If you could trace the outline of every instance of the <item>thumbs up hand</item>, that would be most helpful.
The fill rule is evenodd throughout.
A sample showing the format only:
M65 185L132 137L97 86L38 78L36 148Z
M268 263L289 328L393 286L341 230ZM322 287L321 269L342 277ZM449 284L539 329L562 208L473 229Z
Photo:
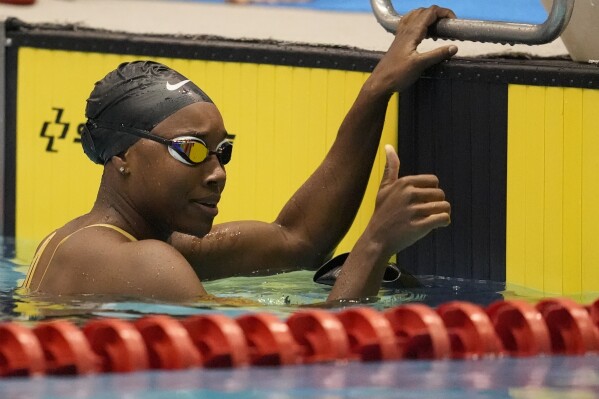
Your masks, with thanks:
M429 233L431 230L449 225L451 209L450 204L446 201L444 192L439 187L439 179L433 175L416 175L399 178L400 161L397 154L391 145L385 145L386 163L385 169L376 200L375 210L367 227L368 234L370 238L381 245L385 252L389 252L389 256L406 248Z

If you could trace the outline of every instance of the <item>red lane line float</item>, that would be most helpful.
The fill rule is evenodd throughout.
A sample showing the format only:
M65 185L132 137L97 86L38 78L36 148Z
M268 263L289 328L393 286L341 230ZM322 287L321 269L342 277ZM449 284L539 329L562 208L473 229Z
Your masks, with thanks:
M170 370L191 368L201 366L201 361L200 354L193 343L186 329L176 320L170 316L162 315L154 315L141 318L135 322L135 326L141 334L145 343L148 352L150 367L154 369L166 369Z
M280 320L274 315L266 313L259 313L255 314L245 315L235 319L243 331L249 346L250 362L253 365L262 366L285 365L297 364L300 360L298 347L287 324Z
M201 355L202 363L203 367L234 367L245 366L249 364L249 349L242 329L235 321L223 315L212 314L210 315L199 315L189 317L181 321L182 324L189 334L193 343Z
M387 318L382 314L371 308L351 308L336 314L343 325L349 338L350 348L350 352L354 357L364 361L374 361L399 359L401 354L397 346L394 332Z
M46 362L46 372L49 374L85 374L99 371L100 361L91 349L89 344L85 336L81 330L70 322L63 320L43 322L36 326L33 330L43 350Z
M294 312L285 323L270 313L247 314L234 320L222 315L201 315L188 317L181 322L167 315L147 316L133 323L116 319L101 319L89 321L82 330L66 320L40 322L33 330L13 322L0 323L0 376L29 376L39 374L84 374L99 371L127 372L149 368L182 369L199 366L212 367L233 367L250 365L283 365L353 359L377 361L405 358L412 359L469 358L506 353L515 356L530 356L546 353L577 355L599 351L599 299L585 307L568 298L542 300L535 306L522 301L500 301L492 304L485 310L471 303L451 302L439 306L436 311L423 304L402 305L382 312L367 307L346 309L337 314L319 309Z
M451 346L449 336L442 319L432 308L422 304L408 304L389 309L384 312L384 316L388 319L395 335L401 358L414 359L438 359L449 358L451 355Z
M101 370L104 372L130 372L149 368L149 362L147 350L143 339L139 331L130 323L126 321L117 319L99 319L88 322L83 329L83 331L92 349L101 360Z
M502 352L501 344L491 321L483 309L476 305L464 302L454 301L442 305L438 307L437 311L443 320L449 334L452 350L452 357L457 359L466 358L475 358L487 355L496 355Z
M498 301L487 307L487 312L503 345L504 349L512 356L533 356L541 354L549 354L551 351L551 343L548 328L541 314L533 305L523 301Z
M536 307L542 314L549 329L551 341L552 352L558 354L578 355L590 352L595 352L599 351L599 344L596 329L587 310L581 305L567 298L558 298L540 301Z
M5 376L32 376L44 373L45 369L45 362L43 350L35 334L28 328L16 323L9 322L0 324L0 377Z
M599 299L589 306L589 313L593 322L595 326L599 329Z
M0 0L0 3L12 4L17 5L30 5L34 4L36 0Z
M315 310L300 311L293 314L286 320L294 339L300 347L300 355L303 363L327 362L346 359L349 357L349 341L343 325L339 319L327 311L313 309Z
M588 306L588 310L592 321L596 328L595 327L596 338L597 336L597 341L599 341L599 299L592 304Z

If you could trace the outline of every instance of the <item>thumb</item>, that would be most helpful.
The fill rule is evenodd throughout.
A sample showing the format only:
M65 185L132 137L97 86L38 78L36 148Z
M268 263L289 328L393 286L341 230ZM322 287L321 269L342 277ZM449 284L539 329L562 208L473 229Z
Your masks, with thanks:
M386 158L386 162L382 180L381 183L381 187L391 184L397 180L399 175L400 161L398 156L395 150L390 144L385 145Z

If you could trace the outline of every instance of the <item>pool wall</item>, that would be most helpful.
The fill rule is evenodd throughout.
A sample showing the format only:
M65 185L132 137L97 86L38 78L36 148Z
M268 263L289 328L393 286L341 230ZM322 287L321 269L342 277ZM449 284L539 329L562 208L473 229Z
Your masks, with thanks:
M599 192L596 176L599 171L599 161L595 155L599 149L599 119L596 113L599 108L599 67L562 60L457 59L432 70L401 98L399 135L400 155L404 173L437 173L452 204L452 227L436 232L402 253L399 260L409 265L416 264L418 273L504 281L547 293L573 295L599 291L599 248L596 244L599 230L595 205Z
M373 52L366 60L352 51L339 49L329 56L316 48L260 43L236 42L214 39L158 38L97 32L41 31L14 31L8 55L13 66L7 68L9 82L14 83L9 96L17 105L11 116L13 126L7 129L13 140L13 148L7 148L8 173L16 172L9 180L14 181L15 190L6 189L7 201L4 228L6 236L14 234L27 242L17 249L17 257L28 258L40 240L54 228L89 210L95 198L102 168L91 163L81 151L79 130L84 122L85 101L95 82L122 62L143 58L151 58L165 63L180 71L207 91L222 112L228 130L236 135L236 157L227 168L229 181L217 222L253 218L273 221L285 202L321 161L332 142L343 118L377 58ZM352 243L364 226L374 206L374 200L384 165L382 150L377 159L365 202L346 241ZM383 142L397 143L397 98L391 104ZM344 243L339 250L349 250L349 244ZM337 68L324 68L338 62Z
M363 81L382 54L358 49L263 41L236 41L213 37L184 37L143 35L80 29L70 26L30 26L8 19L4 30L9 43L5 52L5 109L3 215L1 234L18 237L17 257L28 260L39 240L62 223L90 209L96 194L102 168L87 161L78 143L86 99L94 83L121 62L141 58L157 59L181 71L209 93L223 114L228 129L236 135L236 157L228 168L229 183L217 222L251 218L271 220L294 191L322 159ZM499 59L456 59L430 69L414 87L392 100L382 142L398 144L403 173L437 173L452 205L452 226L435 232L398 256L400 263L415 273L503 281L554 294L599 293L599 246L592 244L599 234L599 220L593 206L599 190L594 178L598 174L599 120L593 111L599 107L599 67L560 60ZM379 154L361 211L339 251L348 251L369 218L385 161Z

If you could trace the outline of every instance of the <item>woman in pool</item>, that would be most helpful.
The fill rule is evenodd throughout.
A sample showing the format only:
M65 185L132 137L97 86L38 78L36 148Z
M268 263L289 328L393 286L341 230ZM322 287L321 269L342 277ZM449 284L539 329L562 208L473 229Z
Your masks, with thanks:
M231 156L232 146L220 113L207 95L192 82L166 66L151 62L124 63L97 83L88 100L86 115L88 119L82 138L84 151L96 163L103 164L104 170L96 201L90 212L71 221L48 236L38 247L24 285L31 290L57 294L78 294L87 293L129 295L171 300L189 300L207 295L200 280L250 273L259 270L277 271L319 267L331 253L350 227L362 199L378 147L388 101L393 92L404 90L418 78L422 70L450 57L458 51L454 45L419 54L416 47L425 36L428 27L439 19L455 17L450 10L434 7L414 11L401 18L393 44L365 83L340 128L335 141L322 163L286 204L274 222L242 221L212 226L226 179L225 166ZM450 207L434 175L421 175L398 178L399 160L392 146L385 146L387 164L377 197L374 214L346 261L328 299L358 298L377 295L388 258L435 229L450 224Z

